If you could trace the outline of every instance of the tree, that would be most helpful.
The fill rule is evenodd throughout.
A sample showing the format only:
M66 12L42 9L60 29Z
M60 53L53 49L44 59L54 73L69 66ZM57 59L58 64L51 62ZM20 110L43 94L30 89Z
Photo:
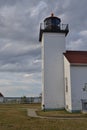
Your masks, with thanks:
M27 103L27 99L26 96L22 96L24 97L21 97L21 103Z

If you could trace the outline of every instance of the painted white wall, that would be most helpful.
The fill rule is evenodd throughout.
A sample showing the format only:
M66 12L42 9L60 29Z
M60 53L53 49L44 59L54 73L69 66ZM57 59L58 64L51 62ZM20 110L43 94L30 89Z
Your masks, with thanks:
M42 68L43 76L42 81L43 79L42 94L42 107L44 103L46 109L53 109L64 108L64 103L65 105L64 98L64 67L63 52L65 52L65 34L55 33L50 33L44 32L42 38Z
M73 110L72 109L71 95L71 79L70 68L70 64L64 55L64 72L65 86L65 109L69 111ZM68 91L66 91L66 86L67 84ZM66 80L67 77L67 82Z
M72 85L71 89L72 93L71 92L72 100L72 110L82 110L82 106L81 99L87 99L87 91L83 91L83 89L86 82L87 84L87 65L72 65L71 68L71 85Z
M0 97L0 103L3 103L4 99L3 97Z

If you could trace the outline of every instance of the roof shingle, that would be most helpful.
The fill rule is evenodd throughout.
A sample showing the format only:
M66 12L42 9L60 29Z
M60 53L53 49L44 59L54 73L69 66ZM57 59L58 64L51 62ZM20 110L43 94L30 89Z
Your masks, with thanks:
M65 51L67 52L63 53L64 55L70 63L83 64L87 64L87 51Z
M4 97L2 93L0 93L0 97Z

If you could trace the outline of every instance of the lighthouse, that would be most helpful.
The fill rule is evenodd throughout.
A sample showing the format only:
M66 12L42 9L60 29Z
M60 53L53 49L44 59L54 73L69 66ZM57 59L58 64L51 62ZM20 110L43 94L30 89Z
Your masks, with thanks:
M68 26L68 24L63 24L61 23L61 19L57 17L52 13L51 16L44 19L43 24L42 22L40 26L39 41L41 42L42 52L42 109L61 109L65 107L65 96L64 91L65 93L64 82L64 60L63 53L67 52L66 51L66 47L65 40L67 35L69 31Z

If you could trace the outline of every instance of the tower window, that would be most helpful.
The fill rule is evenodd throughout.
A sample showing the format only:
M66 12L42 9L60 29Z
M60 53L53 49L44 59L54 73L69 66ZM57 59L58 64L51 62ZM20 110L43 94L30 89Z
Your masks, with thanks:
M83 91L87 91L87 83L85 83L84 86Z
M66 88L65 87L67 93L68 91L68 78L66 76L65 81L65 86Z

